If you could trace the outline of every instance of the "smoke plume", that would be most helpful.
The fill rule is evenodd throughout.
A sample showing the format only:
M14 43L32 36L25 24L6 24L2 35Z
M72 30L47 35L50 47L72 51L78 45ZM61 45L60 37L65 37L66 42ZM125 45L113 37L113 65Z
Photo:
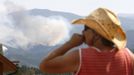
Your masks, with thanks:
M68 21L64 18L60 16L53 16L47 17L41 16L37 15L39 16L32 15L28 13L26 13L28 10L21 6L19 6L11 2L8 1L1 5L0 6L3 6L1 8L3 8L3 11L0 11L0 41L1 43L11 47L17 48L18 47L23 48L27 48L36 45L47 45L51 46L59 44L62 44L69 39L69 32L71 28L71 26Z

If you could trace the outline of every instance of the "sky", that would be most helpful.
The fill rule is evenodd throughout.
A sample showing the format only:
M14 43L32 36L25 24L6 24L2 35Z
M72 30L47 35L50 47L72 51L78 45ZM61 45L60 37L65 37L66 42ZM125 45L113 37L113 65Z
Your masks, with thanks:
M134 8L133 10L134 4L134 0L0 0L0 4L4 3L6 1L11 1L16 4L24 7L27 9L32 9L36 8L43 9L47 9L57 11L69 12L83 16L84 16L88 15L91 11L99 7L103 7L108 8L112 10L117 13L121 13L134 14ZM0 9L2 9L2 6L0 6Z

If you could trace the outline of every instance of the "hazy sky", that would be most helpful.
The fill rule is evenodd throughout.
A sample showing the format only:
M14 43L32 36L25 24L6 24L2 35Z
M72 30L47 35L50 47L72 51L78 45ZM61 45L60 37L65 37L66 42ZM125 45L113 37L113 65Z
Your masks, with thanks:
M48 9L52 10L59 11L69 12L81 15L83 16L89 14L89 12L90 12L95 9L99 7L104 7L109 8L116 12L117 13L129 13L134 14L134 0L9 0L15 3L16 4L21 5L28 9L38 8L43 9ZM0 4L1 4L5 1L8 1L6 0L0 0Z

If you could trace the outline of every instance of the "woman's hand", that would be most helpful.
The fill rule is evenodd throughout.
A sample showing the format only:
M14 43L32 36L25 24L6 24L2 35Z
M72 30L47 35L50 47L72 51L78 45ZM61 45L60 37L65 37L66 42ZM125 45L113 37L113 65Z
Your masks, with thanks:
M83 35L81 35L76 33L74 34L73 34L71 38L67 43L68 43L74 47L81 45L84 41L84 39Z

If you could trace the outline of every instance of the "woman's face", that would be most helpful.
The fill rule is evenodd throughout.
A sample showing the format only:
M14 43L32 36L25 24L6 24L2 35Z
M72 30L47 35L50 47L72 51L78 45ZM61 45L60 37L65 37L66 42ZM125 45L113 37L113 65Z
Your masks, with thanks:
M92 46L93 44L94 35L94 31L88 27L86 25L83 31L84 41L87 45L88 45Z

